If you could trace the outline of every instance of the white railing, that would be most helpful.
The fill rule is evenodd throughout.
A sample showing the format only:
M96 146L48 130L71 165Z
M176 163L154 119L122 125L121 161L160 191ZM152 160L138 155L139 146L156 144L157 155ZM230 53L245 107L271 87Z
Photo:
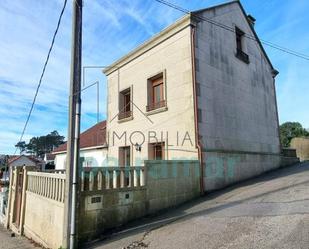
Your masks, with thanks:
M127 167L95 167L83 169L81 173L80 180L81 178L80 187L80 191L95 191L117 189L124 189L135 188L145 186L145 167L135 166L129 166Z
M31 192L44 197L60 202L64 203L65 187L65 176L67 175L60 173L52 173L34 172L30 171L28 172L27 173L27 191Z

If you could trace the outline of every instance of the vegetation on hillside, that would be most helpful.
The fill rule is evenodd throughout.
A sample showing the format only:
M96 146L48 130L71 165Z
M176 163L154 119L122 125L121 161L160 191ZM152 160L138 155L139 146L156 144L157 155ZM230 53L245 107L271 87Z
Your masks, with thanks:
M304 128L302 126L299 122L286 122L280 125L280 138L282 147L289 147L291 142L292 138L297 137L309 137L309 132Z

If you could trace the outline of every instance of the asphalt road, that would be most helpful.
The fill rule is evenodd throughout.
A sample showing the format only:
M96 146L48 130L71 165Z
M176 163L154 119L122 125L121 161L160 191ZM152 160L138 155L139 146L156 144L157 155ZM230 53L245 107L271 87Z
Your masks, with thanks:
M154 217L142 219L127 226L124 231L119 232L104 240L87 246L91 248L101 249L132 248L178 248L204 248L210 249L227 248L248 249L252 248L309 249L309 163L291 167L274 171L241 184L213 193L175 209L166 212Z

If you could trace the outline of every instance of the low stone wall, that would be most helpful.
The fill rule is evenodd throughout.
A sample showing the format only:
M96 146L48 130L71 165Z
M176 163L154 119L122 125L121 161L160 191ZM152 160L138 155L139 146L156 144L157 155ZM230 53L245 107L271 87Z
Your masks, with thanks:
M292 148L282 148L282 155L285 157L292 157L296 158L297 156L296 149Z
M129 189L118 190L86 192L81 193L80 200L80 206L78 224L79 233L78 238L80 242L90 241L96 238L104 232L109 229L118 227L128 222L128 221L136 219L145 215L146 213L146 189L142 187L138 189L127 190Z
M130 221L158 211L164 209L183 203L200 195L200 173L198 161L146 161L143 170L139 169L141 172L145 172L144 176L132 172L137 170L134 166L130 171L130 176L133 176L128 187L122 184L114 184L112 188L109 180L105 181L106 186L111 187L98 190L81 191L78 223L79 235L79 241L82 242L90 241L109 229L118 227ZM95 177L91 177L89 186L103 186L95 182ZM117 183L117 174L109 173L108 177L113 174L114 178L113 182ZM120 176L119 183L123 182ZM120 171L119 175L123 176Z
M282 156L281 158L280 167L285 167L290 166L296 164L300 162L299 158L295 157L290 157Z
M304 161L309 160L309 138L307 137L296 137L298 138L293 138L291 141L291 148L296 149L296 151L297 157L301 160L299 161Z

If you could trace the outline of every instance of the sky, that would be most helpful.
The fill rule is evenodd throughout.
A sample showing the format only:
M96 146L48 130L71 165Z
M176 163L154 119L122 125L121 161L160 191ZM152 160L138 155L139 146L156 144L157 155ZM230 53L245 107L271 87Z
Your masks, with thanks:
M18 141L28 114L63 3L63 0L0 0L0 154L12 154L16 151L14 146ZM83 17L83 66L104 66L110 64L182 16L183 13L152 0L84 0ZM34 109L23 140L27 141L34 136L45 135L56 129L61 135L67 136L69 78L70 74L72 0L68 1L61 24ZM309 16L307 12L309 8L309 0L270 0L266 1L256 0L243 0L242 3L247 13L257 18L255 28L260 38L300 52L309 55ZM301 123L305 128L309 128L309 113L308 109L309 91L309 61L289 55L280 51L264 46L274 66L280 73L276 79L277 98L280 123L288 121L296 121ZM91 87L82 93L82 114L81 123L82 131L97 123L97 114L96 87ZM100 89L99 112L100 120L104 120L106 113L106 78L100 69L86 69L84 87L99 80ZM223 0L168 0L189 10L195 10L223 3Z

